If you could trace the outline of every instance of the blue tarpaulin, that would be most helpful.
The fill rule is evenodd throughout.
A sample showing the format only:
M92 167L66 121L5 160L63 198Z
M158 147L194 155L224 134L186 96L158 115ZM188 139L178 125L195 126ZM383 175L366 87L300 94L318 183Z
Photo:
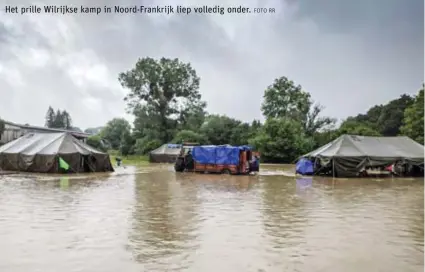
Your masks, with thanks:
M179 144L167 144L167 148L181 148L181 145Z
M242 145L244 146L239 146L239 149L244 150L252 150L252 147L247 145Z
M220 146L222 147L217 147L216 152L216 164L233 165L238 165L239 163L239 157L240 149L236 147L228 146Z
M213 146L195 146L192 151L192 156L195 162L203 164L215 164L216 160L216 148Z
M239 165L239 155L241 150L246 150L249 148L245 146L236 146L238 147L227 145L223 145L221 146L196 146L193 148L192 155L195 162L202 164L216 164L235 165Z
M314 172L314 167L313 162L305 158L301 158L296 164L296 173L303 175L312 175Z

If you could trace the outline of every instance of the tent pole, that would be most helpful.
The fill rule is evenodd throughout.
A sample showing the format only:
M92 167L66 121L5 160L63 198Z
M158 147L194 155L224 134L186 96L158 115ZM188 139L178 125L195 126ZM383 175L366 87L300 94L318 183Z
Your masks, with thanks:
M334 179L335 177L335 172L334 159L332 159L332 173Z

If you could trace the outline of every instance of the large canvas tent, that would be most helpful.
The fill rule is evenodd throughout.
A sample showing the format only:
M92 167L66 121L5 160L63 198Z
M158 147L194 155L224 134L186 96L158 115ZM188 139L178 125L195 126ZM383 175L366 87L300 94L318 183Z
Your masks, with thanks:
M308 158L315 162L315 168L327 168L331 170L335 176L354 176L367 167L385 167L397 162L405 164L410 168L415 167L419 167L423 172L424 160L424 146L405 136L391 137L378 137L347 135L343 135L333 141L309 153L302 156L302 158Z
M179 155L180 154L182 145L176 144L165 144L154 150L149 153L149 158L150 162L159 163L174 163Z
M99 151L77 139L69 133L29 133L19 138L0 147L0 170L18 171L47 173L68 172L72 173L89 172L101 172L114 171L108 154Z

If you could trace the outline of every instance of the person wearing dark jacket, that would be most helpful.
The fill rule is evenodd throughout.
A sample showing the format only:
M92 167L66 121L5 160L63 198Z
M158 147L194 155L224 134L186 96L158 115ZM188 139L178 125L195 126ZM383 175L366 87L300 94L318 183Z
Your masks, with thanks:
M185 161L186 169L192 170L194 168L193 159L192 155L190 150L189 150L186 155L185 157Z

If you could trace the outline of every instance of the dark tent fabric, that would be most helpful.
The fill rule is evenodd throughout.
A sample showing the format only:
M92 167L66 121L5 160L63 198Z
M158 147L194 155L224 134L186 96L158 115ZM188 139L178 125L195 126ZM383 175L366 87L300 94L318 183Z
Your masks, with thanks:
M313 162L308 159L304 158L301 158L296 164L296 173L303 175L312 175L314 172L314 167Z
M0 147L0 170L47 173L54 173L63 172L59 166L60 158L68 164L70 173L91 172L103 172L114 171L108 154L99 151L77 139L69 133L29 133L19 138Z
M366 167L378 167L387 166L396 162L401 162L411 166L419 166L423 168L424 162L424 146L405 136L391 137L379 137L348 135L343 135L333 141L301 157L313 159L318 162L321 167L325 167L331 164L335 172L339 176L355 176Z
M181 150L181 145L177 144L165 144L154 150L149 153L149 160L150 162L159 163L174 163L179 155Z

